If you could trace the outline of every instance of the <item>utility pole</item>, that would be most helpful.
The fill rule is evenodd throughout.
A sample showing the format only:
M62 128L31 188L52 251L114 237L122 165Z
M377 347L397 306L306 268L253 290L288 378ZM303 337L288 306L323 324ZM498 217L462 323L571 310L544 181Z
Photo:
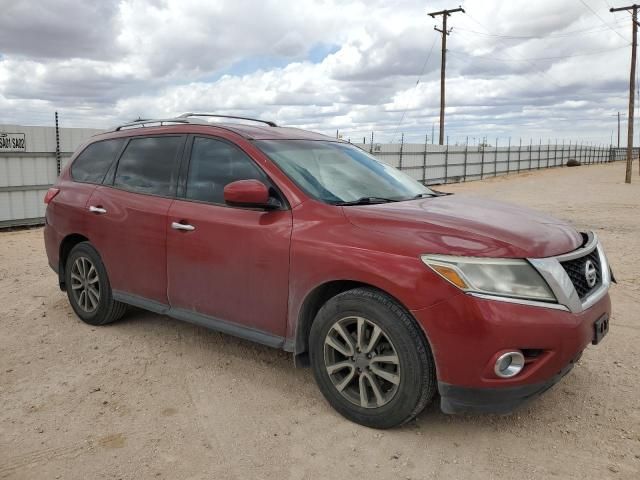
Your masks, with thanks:
M442 37L441 56L441 88L440 111L439 138L439 145L444 145L444 126L445 104L445 81L446 59L446 38L450 33L452 31L447 29L447 17L456 12L466 13L464 9L460 7L459 8L438 11L427 14L434 18L437 16L442 16L442 30L434 26L435 30L441 33Z
M615 8L610 8L610 12L625 11L632 11L632 50L630 76L629 105L628 128L627 151L627 161L626 168L625 183L631 183L633 143L634 104L636 65L637 33L638 25L638 11L639 5L635 4L630 6Z

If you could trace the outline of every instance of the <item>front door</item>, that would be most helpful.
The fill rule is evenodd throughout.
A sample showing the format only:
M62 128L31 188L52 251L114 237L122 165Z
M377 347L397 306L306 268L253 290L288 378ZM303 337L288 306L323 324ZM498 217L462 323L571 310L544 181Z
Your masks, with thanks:
M292 226L291 210L263 210L231 207L224 204L223 193L224 186L236 180L257 179L271 186L270 180L248 155L235 145L224 140L207 137L195 137L192 144L184 198L178 198L171 206L168 213L167 248L167 266L168 296L171 307L184 317L184 312L195 314L201 323L220 321L279 338L285 336L288 293L289 249Z

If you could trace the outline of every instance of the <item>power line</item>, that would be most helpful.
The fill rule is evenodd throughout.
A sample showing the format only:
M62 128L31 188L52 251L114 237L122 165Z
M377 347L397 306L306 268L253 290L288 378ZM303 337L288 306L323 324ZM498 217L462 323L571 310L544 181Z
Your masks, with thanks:
M625 42L628 42L628 39L626 38L621 34L610 26L598 13L583 0L578 0L589 10L606 26L612 31L625 40Z
M485 33L470 29L467 29L460 27L456 29L459 30L470 33L487 37L511 39L536 39L559 38L567 38L576 35L580 35L596 33L602 33L608 29L608 27L600 26L600 27L566 32L555 34L529 35L509 35L501 34ZM617 24L623 23L622 21L614 23Z
M392 139L392 144L398 129L399 129L402 124L404 120L407 110L408 112L409 105L414 96L421 79L423 75L427 65L430 59L438 37L434 37L434 40L432 44L428 54L423 64L420 74L417 79L416 83L414 87L412 95L410 100L408 100L399 122L394 131Z
M533 62L527 61L528 64L540 75L548 80L552 84L558 88L562 88L562 86L557 83L554 78L549 75L548 73L541 69ZM486 32L491 33L489 29L484 25L469 14L467 14L467 17L484 29ZM515 58L507 52L504 52L507 56L515 60Z
M621 46L584 53L559 56L538 57L534 57L517 59L511 58L489 57L485 55L473 55L465 52L454 50L449 50L450 53L459 54L474 58L478 58L485 59L489 61L510 62L525 62L549 60L571 58L575 57L596 55L628 47L631 44L627 44Z

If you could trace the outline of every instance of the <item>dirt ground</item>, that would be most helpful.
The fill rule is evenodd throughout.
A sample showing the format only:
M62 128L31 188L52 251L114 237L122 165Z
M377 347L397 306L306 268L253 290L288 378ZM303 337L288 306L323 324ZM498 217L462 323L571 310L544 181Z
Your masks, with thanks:
M407 427L381 432L349 423L330 408L316 388L310 370L295 369L288 354L143 311L134 311L120 322L96 329L77 320L45 259L41 229L0 233L0 478L35 479L147 479L313 479L330 478L457 479L640 478L640 318L640 179L634 172L634 185L623 184L624 164L615 164L533 172L442 188L460 194L488 197L530 206L572 221L578 227L595 229L604 243L619 283L611 290L614 308L610 333L600 346L588 348L579 364L563 381L533 403L510 416L446 416L433 404Z

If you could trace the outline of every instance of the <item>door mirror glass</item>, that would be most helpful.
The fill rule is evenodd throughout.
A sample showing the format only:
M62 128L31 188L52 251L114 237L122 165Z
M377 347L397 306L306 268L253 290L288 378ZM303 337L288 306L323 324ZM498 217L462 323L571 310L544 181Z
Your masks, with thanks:
M239 206L265 208L279 208L279 203L270 198L269 191L266 185L258 180L240 180L229 183L224 188L224 200L226 204L233 206Z

